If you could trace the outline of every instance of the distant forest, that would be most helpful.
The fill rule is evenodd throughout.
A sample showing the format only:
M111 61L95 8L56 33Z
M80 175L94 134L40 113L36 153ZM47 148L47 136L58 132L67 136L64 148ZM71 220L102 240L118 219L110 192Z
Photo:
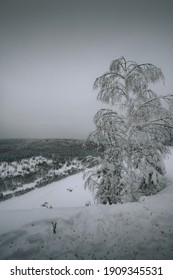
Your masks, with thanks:
M62 139L0 139L0 162L6 161L7 162L18 161L25 158L29 158L37 156L41 156L52 159L59 160L66 159L70 159L75 158L82 159L86 156L91 155L97 156L98 152L95 145L91 141L84 145L85 140Z

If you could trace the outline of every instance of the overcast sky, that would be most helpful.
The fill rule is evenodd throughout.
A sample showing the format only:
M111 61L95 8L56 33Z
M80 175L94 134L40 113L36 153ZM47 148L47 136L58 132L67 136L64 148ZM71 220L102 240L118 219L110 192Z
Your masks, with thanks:
M93 118L99 107L96 97L97 92L92 89L94 80L107 70L111 61L123 55L127 59L142 63L149 62L161 68L166 78L166 83L164 88L161 84L160 90L166 93L173 93L173 87L172 79L173 67L173 1L163 0L63 0L0 0L0 137L29 138L86 138L89 132L94 129Z

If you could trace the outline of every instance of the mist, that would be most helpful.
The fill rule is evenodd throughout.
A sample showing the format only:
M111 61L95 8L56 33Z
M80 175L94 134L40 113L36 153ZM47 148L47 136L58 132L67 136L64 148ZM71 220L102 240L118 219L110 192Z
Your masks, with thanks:
M102 105L96 100L97 92L92 87L95 79L107 70L111 61L123 55L126 59L135 61L139 63L145 63L149 62L161 68L166 80L165 85L158 85L157 89L162 93L172 93L172 79L173 65L172 60L173 38L172 30L173 22L172 13L173 5L171 0L159 1L115 0L69 1L39 0L35 1L3 0L0 4L0 36L1 40L0 57L1 61L0 68L0 138L74 138L85 139L94 128L93 116Z

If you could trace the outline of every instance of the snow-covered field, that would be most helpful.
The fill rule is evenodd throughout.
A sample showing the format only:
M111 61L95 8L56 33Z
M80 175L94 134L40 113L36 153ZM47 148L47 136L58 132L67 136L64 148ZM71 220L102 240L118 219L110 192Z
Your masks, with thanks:
M6 201L0 202L0 259L173 259L173 155L166 161L167 179L167 187L159 193L153 196L147 197L142 197L139 202L129 203L122 205L99 205L95 204L92 195L88 190L84 190L84 182L82 178L82 173L77 174L57 182L52 183L44 188L38 189L19 197L15 197ZM92 205L86 206L87 203Z

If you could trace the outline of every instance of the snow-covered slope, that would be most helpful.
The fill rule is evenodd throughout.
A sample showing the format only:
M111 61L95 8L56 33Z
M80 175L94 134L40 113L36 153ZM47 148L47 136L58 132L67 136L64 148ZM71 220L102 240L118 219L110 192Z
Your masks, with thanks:
M37 156L39 157L34 157L26 159L19 161L9 162L0 162L0 201L2 201L10 198L13 196L17 196L22 195L27 192L40 187L47 185L52 182L56 181L80 171L84 169L82 162L76 158L63 160L54 161L50 159L45 158L41 156Z
M3 259L173 259L173 175L172 171L173 161L173 155L166 163L168 186L158 194L150 197L142 197L139 202L129 203L122 205L95 205L91 194L83 188L84 183L81 174L74 175L65 179L40 189L35 190L20 197L16 197L0 203L0 258ZM84 206L87 201L91 202L90 206ZM48 208L40 205L45 203L46 201Z
M43 208L42 204L46 202L54 208L61 207L75 207L84 206L89 201L93 202L93 197L90 191L84 189L84 185L82 173L77 174L73 175L59 181L51 183L43 188L36 189L33 191L18 197L15 197L11 199L4 201L0 203L0 210L32 209Z
M28 159L24 159L18 162L16 161L10 163L6 162L1 162L0 165L0 177L4 179L4 178L13 176L14 177L18 176L22 174L23 175L28 174L34 172L39 169L38 168L39 164L47 163L45 164L50 165L54 162L52 160L44 158L45 157L39 156L37 157L30 158Z

